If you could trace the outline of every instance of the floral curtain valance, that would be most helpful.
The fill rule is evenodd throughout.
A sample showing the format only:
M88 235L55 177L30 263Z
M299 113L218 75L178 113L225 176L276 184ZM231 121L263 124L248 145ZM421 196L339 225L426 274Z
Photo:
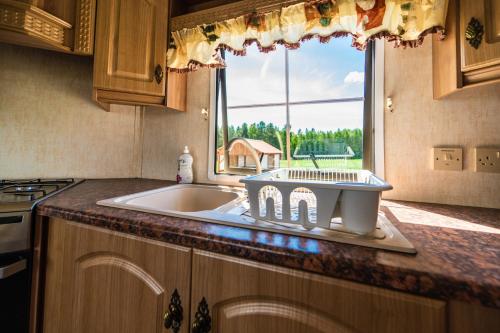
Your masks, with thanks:
M224 63L220 56L219 49L225 49L239 55L244 55L246 46L255 42L261 51L266 52L274 49L276 44L281 44L289 48L297 48L302 41L316 37L325 42L334 37L352 35L353 46L361 50L365 48L368 40L374 38L385 37L397 46L418 46L427 33L443 30L445 22L448 0L331 0L301 3L263 14L253 13L224 21L173 32L167 55L167 67L173 71L189 71L199 67L223 67Z

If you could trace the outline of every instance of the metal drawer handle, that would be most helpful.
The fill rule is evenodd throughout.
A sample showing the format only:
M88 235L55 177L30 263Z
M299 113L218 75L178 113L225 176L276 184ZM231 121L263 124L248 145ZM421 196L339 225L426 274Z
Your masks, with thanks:
M466 28L465 34L465 38L473 48L478 49L482 41L482 39L484 32L484 27L476 18L472 17Z
M192 325L192 333L209 333L211 329L211 319L207 302L204 296L198 306L198 308L195 314L195 319Z
M0 279L4 279L15 274L24 270L27 268L27 259L23 259L16 262L6 266L2 267L0 267Z
M167 330L171 328L174 333L178 333L183 319L183 309L181 305L181 300L177 289L175 289L171 297L171 302L170 302L168 311L164 314L164 326Z

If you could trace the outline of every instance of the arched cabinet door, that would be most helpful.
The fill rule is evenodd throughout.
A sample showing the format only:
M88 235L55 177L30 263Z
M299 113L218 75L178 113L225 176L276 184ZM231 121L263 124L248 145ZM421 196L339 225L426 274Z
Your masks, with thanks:
M214 318L217 325L214 331L221 332L239 332L243 330L245 332L294 332L327 333L335 332L342 333L354 333L359 332L341 321L324 312L319 311L311 307L285 299L262 296L250 296L246 297L237 297L220 303L214 304L213 309Z
M190 249L147 240L60 220L52 220L49 229L44 322L44 332L103 333L150 333L173 332L164 328L164 314L169 308L172 293L177 290L182 305L188 312L189 306L190 255ZM187 333L189 324L186 319L179 332Z
M194 250L192 271L191 326L196 321L206 323L206 318L199 319L209 313L212 333L261 333L265 332L280 333L345 333L358 332L369 333L416 332L438 333L445 332L445 306L444 302L387 290L303 272L206 252ZM203 298L206 302L206 309L200 302ZM206 332L200 329L199 333Z

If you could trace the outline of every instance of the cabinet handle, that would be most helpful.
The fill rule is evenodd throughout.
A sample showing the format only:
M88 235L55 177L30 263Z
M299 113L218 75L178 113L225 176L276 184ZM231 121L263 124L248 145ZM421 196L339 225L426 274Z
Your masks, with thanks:
M0 280L5 279L22 271L26 269L27 267L27 261L26 259L22 259L18 261L9 265L2 267L0 267Z
M181 323L183 319L183 309L181 303L180 297L177 289L176 288L172 294L170 303L168 309L164 315L164 326L167 330L171 328L173 333L178 333L180 329Z
M484 28L482 24L476 18L472 17L466 28L465 33L465 38L473 48L478 49L478 48L482 41L482 39L484 32Z
M210 332L211 328L211 318L209 314L209 307L204 296L198 306L197 311L195 314L195 319L192 325L192 333L206 333Z
M157 83L160 84L162 81L164 75L162 67L159 63L155 68L155 70L154 75Z

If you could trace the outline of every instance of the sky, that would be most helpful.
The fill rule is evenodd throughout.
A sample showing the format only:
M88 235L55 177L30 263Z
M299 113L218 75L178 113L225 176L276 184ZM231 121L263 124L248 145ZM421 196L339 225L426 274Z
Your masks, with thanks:
M289 51L290 78L290 101L298 101L353 97L362 97L364 86L364 54L351 46L351 38L334 38L329 43L321 44L315 39L302 43L299 49ZM248 47L246 56L235 56L226 51L228 106L281 102L285 102L285 48L277 45L277 50L269 53L260 53L255 45ZM344 103L290 106L290 119L292 130L311 128L318 130L335 130L339 128L362 128L363 120L363 102L346 102ZM262 108L232 109L228 110L228 120L230 125L238 126L245 122L250 123L262 121L271 122L281 127L286 123L285 107L264 107Z

